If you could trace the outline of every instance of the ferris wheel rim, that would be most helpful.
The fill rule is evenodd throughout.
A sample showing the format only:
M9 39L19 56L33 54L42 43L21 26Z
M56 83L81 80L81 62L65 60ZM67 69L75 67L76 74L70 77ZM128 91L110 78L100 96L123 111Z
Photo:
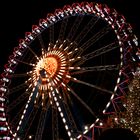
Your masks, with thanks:
M58 20L62 18L63 20L63 13L67 14L67 16L73 16L72 12L75 12L74 15L78 13L82 15L83 13L81 12L87 12L87 14L91 14L91 10L93 10L92 12L101 18L105 19L108 23L110 25L111 25L113 30L115 30L116 27L115 26L119 29L115 31L117 37L119 41L119 45L122 46L123 46L123 41L127 40L127 36L127 35L125 36L125 32L126 33L124 30L124 35L123 37L126 37L124 40L120 40L122 39L117 31L123 27L118 24L120 23L115 23L114 21L113 19L114 17L116 19L118 15L118 14L115 10L114 13L113 18L112 17L110 17L106 18L104 13L105 7L107 11L111 10L107 7L99 4L89 3L77 3L70 6L64 6L63 10L57 10L56 9L55 14L48 14L47 16L47 20L44 20L44 19L40 21L39 26L33 26L31 34L30 32L26 32L25 39L22 40L21 39L18 47L15 47L13 54L9 58L9 63L5 67L5 71L7 71L7 75L6 76L3 74L4 75L3 78L5 78L3 89L4 91L1 92L7 92L5 91L7 84L7 83L6 79L10 80L7 77L8 73L14 73L15 68L18 64L16 61L17 58L22 58L22 53L27 49L29 44L40 34L49 27L47 24L48 21L50 24L55 24L55 22L57 22L56 18L58 18ZM125 65L127 66L127 62L123 62L120 64L123 69L121 69L119 73L119 77L117 81L117 85L114 89L114 93L118 90L118 86L120 82L120 78L123 71L124 71L125 74L125 67L123 67L124 63L126 63ZM111 95L111 99L106 106L105 110L103 110L103 113L105 113L107 108L108 108L115 96L115 94ZM132 42L134 46L137 46L137 38L134 36L132 37L134 41ZM101 119L97 118L94 124L91 124L89 128L92 129L90 128L94 127L95 123L97 122ZM123 16L121 16L120 20L117 20L123 23L125 23L125 20ZM121 57L122 60L125 59L124 54L122 54ZM120 51L123 52L123 47L120 47ZM11 133L12 133L9 126L8 127L8 123L7 122L7 126ZM130 28L129 26L130 30L129 32L131 33L131 26ZM87 129L84 133L83 131L84 135L86 133ZM129 44L129 39L127 43ZM95 9L92 8L94 7ZM131 43L130 45L132 45ZM127 49L126 47L125 49ZM102 6L104 7L101 7Z

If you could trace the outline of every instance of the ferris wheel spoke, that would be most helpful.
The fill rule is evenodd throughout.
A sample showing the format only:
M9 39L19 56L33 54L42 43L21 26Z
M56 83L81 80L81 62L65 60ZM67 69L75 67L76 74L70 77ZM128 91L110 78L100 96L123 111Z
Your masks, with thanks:
M77 83L85 85L100 91L102 92L102 95L104 93L113 94L115 93L111 91L103 88L96 85L94 85L90 83L79 80L78 80L74 78L70 80L72 80L72 81Z
M50 26L49 30L50 34L49 32L50 38L50 43L54 44L55 43L54 38L54 24Z
M30 94L24 93L18 97L16 99L15 98L13 102L8 105L8 109L7 112L11 112L14 108L16 108L18 104L19 104L30 96L28 95Z
M13 78L22 77L28 77L30 75L27 73L19 73L21 74L17 73L19 74L12 74L11 76L12 78L15 77Z
M68 101L71 105L72 103L69 93L68 95L68 90L64 88L62 88L62 96L65 102L68 103Z
M30 94L26 103L24 107L24 111L22 113L20 122L18 124L17 128L17 132L20 133L22 129L23 130L28 129L30 126L31 122L29 122L30 117L33 111L34 105L35 107L34 103L36 96L38 88L37 86L33 88ZM24 139L25 137L27 135L24 135ZM27 126L28 124L28 128Z
M88 39L81 47L83 52L84 51L88 49L88 48L100 39L108 33L110 33L108 32L112 29L111 28L110 26L106 26L104 27L100 30L94 35L90 38L89 37L89 41Z
M96 115L90 107L79 97L73 89L69 87L70 91L75 97L83 106L84 107L96 118L97 118Z
M83 20L84 16L80 16L76 17L76 18L73 25L72 26L70 31L67 37L68 39L68 40L72 41L75 36L76 32L77 32L78 28Z
M83 55L83 58L88 59L89 58L90 59L103 54L107 52L111 51L119 47L116 43L117 42L112 42L114 43L111 43L101 48L90 53L85 55L84 57Z
M108 33L109 33L109 32L111 28L110 26L107 26L103 28L98 32L94 35L88 40L84 43L83 44L80 48L79 53L78 51L77 56L81 56L82 53L86 50L92 45L99 40Z
M65 40L64 43L63 43L64 45L63 45L62 48L63 46L67 46L64 48L64 51L67 51L69 53L68 55L71 57L72 55L74 55L74 53L76 53L78 51L77 44L76 42L72 42L70 43L70 41L68 39ZM67 43L67 44L66 43ZM65 44L66 44L66 45ZM60 46L61 47L61 46Z
M41 102L40 102L38 107L34 106L32 109L32 111L30 111L30 114L27 120L26 121L26 125L24 129L25 133L25 135L23 137L25 138L22 140L26 140L27 138L27 136L29 132L31 126L39 110L40 105L41 107Z
M22 106L22 107L19 111L14 117L14 118L10 120L11 124L12 127L13 125L14 129L17 129L15 127L17 126L19 121L20 121L20 116L22 115L24 108L24 106ZM9 113L8 114L9 116Z
M10 95L22 89L27 87L27 83L24 83L20 84L16 86L11 89L10 88L7 94L8 95Z
M57 140L59 137L58 124L58 112L56 106L52 106L52 140Z
M16 61L29 66L34 66L34 64L28 62L22 61L18 59L15 59Z
M27 46L27 47L32 54L34 55L37 60L39 59L37 55L30 47L31 46Z
M26 126L26 130L23 131L26 131L24 136L23 136L24 137L23 140L26 140L27 136L29 132L29 130L36 116L38 111L38 108L33 108L33 111L31 113L29 118L29 121L28 121L29 122L28 125ZM28 126L28 127L27 126Z
M72 115L68 105L67 104L63 99L62 96L61 96L56 92L58 91L52 93L52 94L57 108L60 114L61 119L65 126L65 128L69 136L73 138L76 138L76 136L78 133L78 131Z
M37 129L35 137L35 140L39 140L43 138L42 137L44 131L46 118L48 111L49 107L50 109L50 104L48 101L45 109L42 109L39 120Z
M38 110L38 108L34 109L36 108L31 108L29 112L29 116L27 118L27 115L25 119L25 113L23 116L23 111L20 117L20 120L18 121L17 134L18 135L20 135L21 136L23 140L25 140L29 129L30 129L30 127L35 117ZM25 109L25 105L23 110L24 112ZM20 125L18 124L21 123ZM24 132L24 136L23 134ZM20 131L21 130L23 131Z
M68 101L69 99L69 101L72 106L72 102L69 95L67 95L68 98L68 100L67 100L64 100L63 103L65 109L68 117L69 117L70 122L71 120L71 125L74 131L77 132L78 132L78 129L73 116L70 110L70 108L68 104ZM63 94L64 94L68 93L68 90L64 90L66 91L62 90ZM66 93L64 93L64 92L65 92Z
M74 133L79 133L78 129L73 116L67 103L65 101L64 106L65 113L66 113L68 118L67 119L69 122L70 123L69 126Z
M80 67L77 71L77 69L73 72L71 72L71 75L82 74L83 73L97 71L108 71L119 70L119 65L102 65L104 66L100 66L86 67Z
M58 40L62 41L63 39L64 41L65 31L67 26L68 20L68 18L66 18L62 21L59 33Z
M37 37L41 46L41 49L45 50L45 48L46 48L42 37L40 33Z
M89 32L95 25L98 21L99 19L99 18L95 16L94 15L91 19L80 33L76 38L75 41L76 42L79 44L85 37Z
M117 48L119 48L119 46L115 43L117 42L112 42L114 43L111 43L103 47L92 52L81 57L82 58L78 60L80 61L76 63L76 65L80 65L84 63L86 61L101 55L111 51Z

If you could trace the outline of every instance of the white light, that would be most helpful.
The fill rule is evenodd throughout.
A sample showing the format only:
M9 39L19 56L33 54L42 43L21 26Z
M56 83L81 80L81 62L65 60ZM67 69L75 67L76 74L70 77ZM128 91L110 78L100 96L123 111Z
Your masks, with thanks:
M72 54L72 51L68 53L68 55Z
M71 136L71 132L69 130L68 132L68 136Z
M103 126L103 123L101 121L99 125L102 126Z
M65 124L65 129L68 130L68 126L66 125Z
M62 84L65 88L67 86L62 82Z
M54 100L57 101L57 99L58 98L54 97Z
M63 77L59 75L56 76L59 77L61 79Z
M117 35L117 38L120 39L120 37L121 36Z
M73 70L75 68L73 67L69 67L69 69Z
M17 133L14 133L13 136L16 137L17 135Z
M119 41L119 45L122 45L122 43L123 42Z
M59 112L61 112L62 111L60 107L58 107Z
M109 103L105 106L108 108L110 104L110 102L107 102Z
M60 115L62 118L64 116L62 112L61 111Z
M2 107L0 107L0 111L4 111L4 108Z
M67 88L68 91L71 91L69 90L71 89Z
M27 113L26 112L26 110L24 110L23 114Z
M5 99L1 97L0 96L0 101L5 101Z
M119 120L117 119L119 118L114 118L115 121Z
M114 97L114 93L111 97L111 101ZM115 92L117 90L116 88ZM116 87L117 87L117 86L116 85Z
M10 140L11 138L7 136L4 136L3 139L6 140Z
M29 139L32 139L32 137L33 136L29 135Z
M66 119L64 118L62 119L64 123L66 123Z
M18 126L17 129L17 131L21 128Z
M97 118L96 121L97 123L99 120L99 118Z
M21 125L22 121L23 120L20 120L19 125Z
M68 45L64 50L64 51L68 49Z
M95 126L94 122L90 127L91 128L93 128Z
M81 136L80 134L77 138L79 138L77 139L81 138Z
M86 130L82 133L86 134L88 131L89 130Z
M1 86L0 90L6 92L6 88L2 87Z
M121 62L120 65L121 67L123 64L123 62Z
M26 104L25 108L27 109L28 108L28 104Z
M85 126L84 129L87 130L88 130L88 126Z
M5 127L0 127L0 130L5 131L7 131L7 128Z
M123 50L121 46L120 48L120 52L124 51Z
M66 75L67 78L71 78L71 76L70 75Z
M57 88L55 89L58 94L59 92Z
M74 78L72 79L76 81L78 79Z
M57 107L60 105L58 104L60 103L56 102Z
M6 118L0 117L0 121L6 121Z
M118 78L117 83L117 85L120 81L120 78Z
M51 92L53 89L53 87L51 87Z
M8 82L9 82L9 79L5 78L3 78L3 81Z

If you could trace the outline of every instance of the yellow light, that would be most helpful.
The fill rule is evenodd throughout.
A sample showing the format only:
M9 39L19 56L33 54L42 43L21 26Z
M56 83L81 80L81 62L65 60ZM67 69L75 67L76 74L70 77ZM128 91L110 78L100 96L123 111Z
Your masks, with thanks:
M51 57L47 57L44 61L44 69L45 69L47 73L50 73L48 74L52 77L56 72L58 67L58 63L56 59L57 58Z

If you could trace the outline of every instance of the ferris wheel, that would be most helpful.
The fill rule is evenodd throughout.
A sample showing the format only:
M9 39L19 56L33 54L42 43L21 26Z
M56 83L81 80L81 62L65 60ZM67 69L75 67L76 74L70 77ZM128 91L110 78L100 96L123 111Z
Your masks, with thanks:
M10 55L1 78L0 89L0 139L4 139L25 140L29 139L40 140L68 140L66 139L75 140L92 140L100 134L100 129L108 127L105 122L105 116L108 114L114 114L123 109L123 104L122 102L128 90L128 84L133 77L133 73L135 70L133 63L135 61L138 43L137 37L133 33L131 25L127 23L123 15L118 14L115 9L111 9L105 4L83 2L81 3L75 3L71 5L66 5L61 9L56 9L54 13L47 15L46 19L40 19L39 25L33 25L31 32L25 32L25 38L20 40L18 46L14 48L12 55Z

